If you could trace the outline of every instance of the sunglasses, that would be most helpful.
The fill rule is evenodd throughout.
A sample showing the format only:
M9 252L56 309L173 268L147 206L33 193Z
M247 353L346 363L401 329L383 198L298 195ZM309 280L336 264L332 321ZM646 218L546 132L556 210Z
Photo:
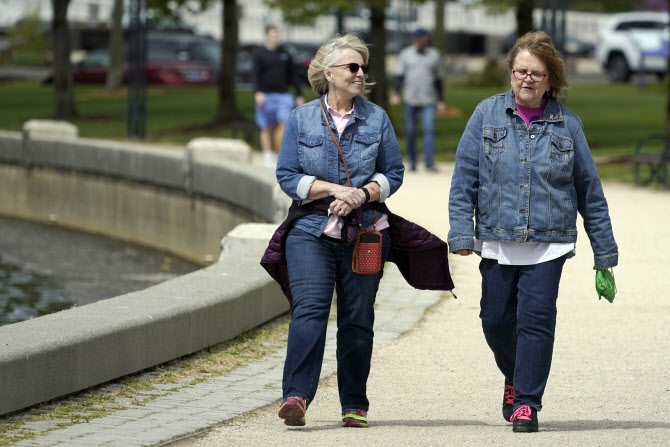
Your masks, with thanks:
M359 69L362 69L363 73L367 74L369 69L369 65L360 65L357 63L347 63L349 64L344 64L334 65L330 67L348 67L351 73L358 73Z

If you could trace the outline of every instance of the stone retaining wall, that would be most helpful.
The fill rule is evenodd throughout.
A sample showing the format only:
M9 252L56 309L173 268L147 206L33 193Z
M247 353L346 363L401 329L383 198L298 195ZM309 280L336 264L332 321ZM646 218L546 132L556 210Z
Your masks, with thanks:
M22 132L0 132L0 214L26 219L53 223L113 237L168 251L209 267L140 291L0 328L0 415L93 386L170 360L230 339L289 310L281 291L259 265L260 257L273 231L284 216L290 200L278 189L273 171L250 164L249 147L235 140L212 141L176 148L78 138L69 124L32 122Z

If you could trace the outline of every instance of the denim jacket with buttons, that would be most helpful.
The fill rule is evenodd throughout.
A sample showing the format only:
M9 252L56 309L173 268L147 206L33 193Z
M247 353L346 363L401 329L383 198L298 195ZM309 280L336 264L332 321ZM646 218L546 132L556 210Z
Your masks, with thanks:
M607 204L596 167L589 148L580 119L563 105L550 98L542 115L527 126L516 108L513 90L481 101L469 121L458 146L449 202L450 229L448 239L451 252L461 249L473 249L474 239L508 242L575 242L577 238L577 211L583 216L585 230L591 242L596 268L607 268L618 264L618 249L614 238Z
M334 136L338 138L337 127L327 111L328 124L325 120L318 101L323 101L324 111L327 106L323 97L294 109L286 123L277 164L276 176L282 190L300 205L309 202L307 195L315 179L347 186L347 177L338 150L327 126L331 126ZM339 144L346 161L352 187L360 187L372 181L378 182L382 191L378 202L383 202L402 185L404 169L398 143L388 115L382 108L358 96L354 100L354 112L339 137ZM308 215L297 220L293 226L316 236L320 236L328 220L328 215ZM362 226L369 226L373 224L375 216L374 210L366 210L362 217Z

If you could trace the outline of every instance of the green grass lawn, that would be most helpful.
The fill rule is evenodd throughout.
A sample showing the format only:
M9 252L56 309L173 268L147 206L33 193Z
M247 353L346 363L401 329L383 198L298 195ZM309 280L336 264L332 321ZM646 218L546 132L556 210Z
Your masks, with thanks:
M594 156L600 158L632 154L636 144L642 137L651 133L662 133L664 129L667 83L651 84L642 89L633 83L620 85L584 83L571 86L564 103L583 120L586 135ZM147 97L147 142L182 145L197 136L231 137L231 129L210 125L214 116L217 100L216 87L149 87ZM76 86L75 99L79 117L71 122L78 126L81 137L126 139L126 91L108 92L101 86ZM476 105L484 98L500 92L497 88L470 87L463 82L450 80L447 84L447 105L450 110L446 117L439 117L436 124L436 156L439 161L453 160L456 148L463 130ZM20 130L24 122L33 118L50 118L52 113L53 95L52 87L35 81L0 82L0 130ZM604 178L632 182L632 168L627 165L603 166L601 172ZM253 121L253 100L251 90L240 90L237 95L238 109L247 120ZM401 106L393 106L389 112L404 151ZM316 96L305 89L308 101ZM257 147L255 138L249 143Z

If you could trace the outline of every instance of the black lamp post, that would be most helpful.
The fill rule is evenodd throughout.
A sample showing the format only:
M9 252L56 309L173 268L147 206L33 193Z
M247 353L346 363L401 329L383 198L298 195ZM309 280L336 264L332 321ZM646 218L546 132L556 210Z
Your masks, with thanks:
M127 137L133 139L143 139L146 135L146 71L145 71L147 55L146 20L147 0L129 0L129 22L128 63L128 102L127 125Z

